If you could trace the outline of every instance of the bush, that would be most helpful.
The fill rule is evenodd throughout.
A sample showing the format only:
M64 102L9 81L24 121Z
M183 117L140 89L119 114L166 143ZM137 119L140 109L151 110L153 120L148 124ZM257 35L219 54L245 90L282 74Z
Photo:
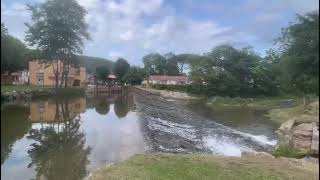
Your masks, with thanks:
M290 146L286 145L282 145L275 149L275 151L273 153L274 156L277 157L281 157L296 158L300 158L304 157L304 154L302 153L298 150Z

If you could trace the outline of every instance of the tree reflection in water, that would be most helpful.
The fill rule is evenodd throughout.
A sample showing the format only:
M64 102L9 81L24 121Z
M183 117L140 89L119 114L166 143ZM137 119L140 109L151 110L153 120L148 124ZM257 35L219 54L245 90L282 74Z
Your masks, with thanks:
M84 133L80 131L80 116L70 119L69 105L68 100L60 101L56 100L56 111L55 120L57 123L46 124L41 124L41 127L30 130L28 138L36 141L36 143L32 144L32 148L28 152L32 162L27 167L33 167L34 165L37 173L36 179L43 179L76 180L85 178L88 172L86 168L89 163L88 156L90 153L90 147L85 147L85 138Z
M116 114L118 118L122 118L126 116L129 111L134 109L134 107L133 96L129 94L124 96L119 97L115 100L114 107L115 114Z
M24 106L11 105L7 105L1 109L1 164L3 164L9 156L10 152L11 154L13 144L18 140L22 138L23 138L24 135L28 133L28 132L31 127L31 123L28 119L30 113L29 108Z
M108 113L110 110L110 102L107 102L109 101L105 98L102 98L98 100L97 98L97 102L95 108L96 112L97 112L102 115L104 115L108 114Z

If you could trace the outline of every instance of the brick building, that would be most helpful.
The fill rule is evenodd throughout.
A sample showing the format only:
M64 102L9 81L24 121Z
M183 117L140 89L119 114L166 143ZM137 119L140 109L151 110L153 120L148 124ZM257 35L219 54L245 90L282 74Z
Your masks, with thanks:
M35 85L54 86L55 84L55 77L51 63L41 62L39 60L29 61L29 82L31 85ZM86 82L86 68L84 67L75 68L77 67L71 67L69 71L68 80L68 85L71 86L81 86L85 84ZM63 68L63 63L60 61L58 61L58 66L57 63L53 63L55 68L59 67L59 84L60 84L62 68Z

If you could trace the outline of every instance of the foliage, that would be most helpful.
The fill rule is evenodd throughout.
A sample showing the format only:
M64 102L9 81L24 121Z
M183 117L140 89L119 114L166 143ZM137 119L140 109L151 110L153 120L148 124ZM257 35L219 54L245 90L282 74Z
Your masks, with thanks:
M275 85L272 81L268 70L265 65L265 62L250 48L237 49L229 45L222 45L216 47L211 51L202 56L198 55L198 56L193 55L190 59L191 70L190 74L194 84L197 85L206 85L206 96L246 96L262 94L267 94L272 95L276 94Z
M27 66L27 58L29 54L29 50L27 49L25 44L18 39L8 34L8 30L5 27L3 23L1 23L1 73L3 73L6 71L10 72L9 73L25 69Z
M184 75L187 70L188 70L188 65L195 59L193 58L198 56L196 55L188 54L184 54L176 55L171 52L169 53L168 53L163 56L160 54L156 53L152 53L147 55L143 57L143 60L144 66L149 76L150 75L169 75L171 76Z
M110 73L110 71L108 67L106 66L100 66L96 68L96 74L97 78L103 82L106 82L106 79Z
M51 61L51 63L58 59L62 61L64 66L62 69L52 66L56 79L56 87L58 87L58 77L61 72L65 77L66 84L67 86L68 73L71 65L77 64L74 55L82 53L83 42L85 39L89 39L89 35L87 31L87 25L85 21L86 10L74 0L48 0L43 3L34 5L28 5L29 9L32 13L32 19L33 23L32 25L25 23L28 28L27 34L25 39L32 46L36 46L45 56L47 60Z
M166 59L161 55L157 53L152 53L143 57L143 59L144 67L149 75L164 75L165 71Z
M273 153L274 156L277 157L281 157L296 158L300 158L304 157L304 154L300 152L296 149L287 145L283 146L281 146L277 147Z
M129 63L127 62L128 61L122 58L119 58L115 63L114 65L113 72L116 76L118 80L122 81L123 78L128 71L130 67Z
M280 47L277 52L280 54L280 61L273 62L278 66L280 74L279 79L281 85L284 85L280 88L286 92L307 93L319 93L319 12L312 12L305 15L297 15L297 21L282 30L282 36L276 41Z
M122 80L127 83L131 85L140 85L145 77L147 76L147 71L146 73L145 69L133 66L134 67L130 67L130 68L126 74L124 76Z

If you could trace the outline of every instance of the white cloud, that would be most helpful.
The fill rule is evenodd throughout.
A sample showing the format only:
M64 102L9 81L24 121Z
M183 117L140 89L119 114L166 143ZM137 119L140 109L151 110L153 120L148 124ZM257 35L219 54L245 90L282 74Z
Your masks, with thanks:
M177 53L200 53L205 52L215 46L227 42L247 42L254 46L265 43L280 30L281 27L273 28L276 22L285 20L284 13L300 12L304 12L316 9L319 2L315 0L304 1L296 0L280 2L275 0L267 1L258 0L254 1L244 1L238 6L231 6L227 3L221 3L211 6L211 2L201 3L198 7L195 1L186 1L187 9L200 13L203 11L210 13L217 11L225 17L232 15L232 22L218 21L214 18L196 18L191 15L180 13L181 8L177 11L171 1L157 0L77 0L88 12L86 19L89 25L89 30L92 40L85 43L85 47L84 51L86 55L102 57L114 59L121 56L129 60L130 63L141 64L142 55L152 52L156 52L165 53L171 51ZM30 13L25 10L25 5L19 2L11 3L7 1L1 1L2 11L1 17L11 34L23 40L26 29L24 22L30 22ZM248 19L240 19L246 14L251 14ZM29 0L29 2L44 1L42 0ZM228 12L223 13L225 8L228 8ZM240 21L241 27L235 25ZM233 18L237 16L241 18Z

